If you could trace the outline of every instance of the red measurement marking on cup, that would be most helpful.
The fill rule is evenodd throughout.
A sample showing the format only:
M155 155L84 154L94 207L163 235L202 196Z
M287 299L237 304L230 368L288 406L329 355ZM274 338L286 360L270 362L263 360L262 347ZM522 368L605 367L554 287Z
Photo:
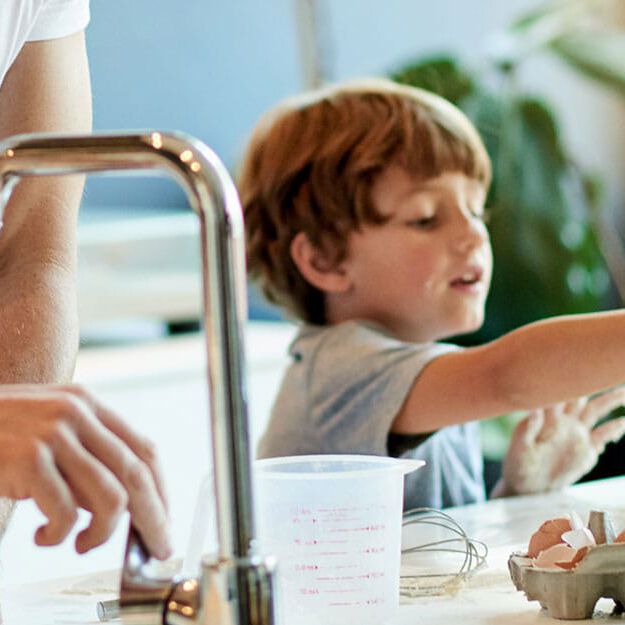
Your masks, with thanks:
M319 541L315 539L306 539L296 538L294 539L293 540L294 544L300 546L314 546L318 545L323 544L322 541Z
M295 564L293 567L294 570L298 572L304 572L317 571L321 568L317 565L309 564Z
M362 553L369 554L380 554L385 552L385 547L369 547L362 550Z
M314 596L322 594L347 594L357 592L360 590L353 588L335 589L323 590L323 591L318 588L310 587L303 587L299 589L299 594L306 596ZM371 601L383 602L383 599L376 599L372 600L367 600L367 605Z
M306 547L310 547L324 545L340 545L347 544L349 541L345 539L329 540L305 539L297 537L293 539L293 544L297 546Z
M373 525L368 525L349 528L334 528L327 530L332 533L341 532L341 533L348 532L377 532L384 531L386 528L384 524L371 524Z
M303 507L294 507L290 509L290 514L295 516L304 515L302 516L310 515L314 512L311 508Z
M325 576L323 577L319 577L315 578L317 582L318 581L352 581L356 579L356 577L352 576Z
M357 576L357 579L379 579L384 577L386 575L382 572L376 572L378 571L374 572L371 572Z

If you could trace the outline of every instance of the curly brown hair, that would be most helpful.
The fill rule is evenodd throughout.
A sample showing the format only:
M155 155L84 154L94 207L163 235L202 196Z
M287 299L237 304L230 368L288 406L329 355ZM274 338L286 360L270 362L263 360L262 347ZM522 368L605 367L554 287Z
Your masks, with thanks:
M238 183L245 216L248 268L269 300L282 306L301 319L314 324L326 324L324 294L304 279L291 258L290 244L297 233L304 232L312 243L338 263L345 258L348 235L363 224L385 222L370 199L370 190L377 176L391 163L398 163L416 177L427 179L449 172L460 171L489 187L491 176L490 160L475 128L462 112L446 100L431 93L382 79L367 79L331 86L286 100L263 116L254 130L244 158Z

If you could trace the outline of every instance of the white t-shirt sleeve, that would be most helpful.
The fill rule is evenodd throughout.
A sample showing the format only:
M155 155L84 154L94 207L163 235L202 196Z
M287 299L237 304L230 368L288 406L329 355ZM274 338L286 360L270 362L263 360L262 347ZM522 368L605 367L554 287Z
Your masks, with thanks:
M43 4L38 15L37 19L29 33L27 41L35 41L60 38L84 30L90 20L89 0L46 0Z

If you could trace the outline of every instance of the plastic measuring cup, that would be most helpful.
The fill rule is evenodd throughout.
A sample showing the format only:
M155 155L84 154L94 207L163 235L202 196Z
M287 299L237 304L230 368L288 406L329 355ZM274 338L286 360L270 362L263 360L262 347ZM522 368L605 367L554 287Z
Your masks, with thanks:
M404 474L423 466L424 461L360 455L316 455L275 458L256 461L254 467L258 545L261 553L278 557L278 612L280 625L381 625L393 617L398 606Z

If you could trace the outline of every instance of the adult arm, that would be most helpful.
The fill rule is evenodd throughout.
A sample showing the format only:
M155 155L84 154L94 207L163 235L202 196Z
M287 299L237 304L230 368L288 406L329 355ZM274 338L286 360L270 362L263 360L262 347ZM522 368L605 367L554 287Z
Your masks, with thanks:
M83 185L83 176L27 178L19 183L6 209L0 239L0 384L23 382L58 382L71 380L78 344L78 325L75 287L76 277L76 221ZM67 37L25 44L6 76L0 90L0 139L15 134L33 132L89 132L91 128L91 95L84 34L78 33Z
M625 311L608 312L552 318L524 326L486 345L440 356L427 365L415 381L393 423L392 431L399 433L418 433L472 420L492 417L518 410L531 410L598 392L625 382Z

